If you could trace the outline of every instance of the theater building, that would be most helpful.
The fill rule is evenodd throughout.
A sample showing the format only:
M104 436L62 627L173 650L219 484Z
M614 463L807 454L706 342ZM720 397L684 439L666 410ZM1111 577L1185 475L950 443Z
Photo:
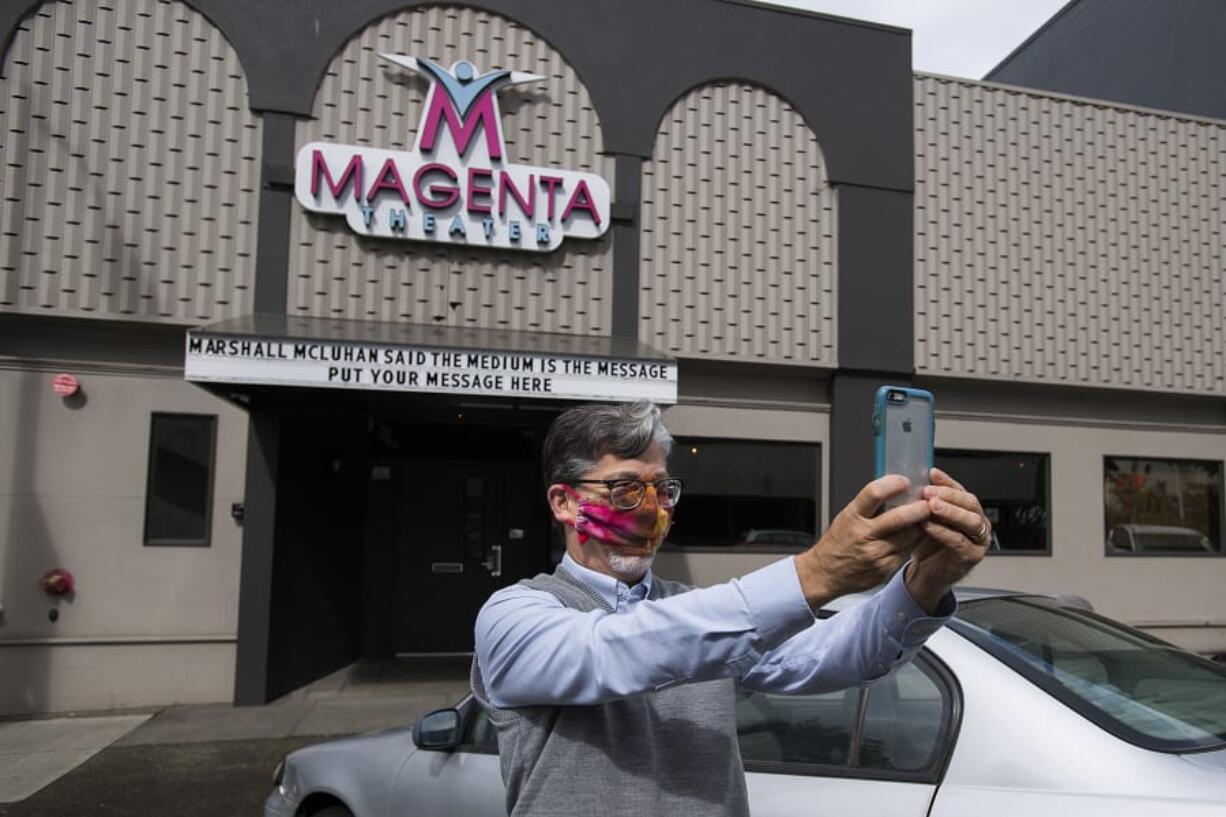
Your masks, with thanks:
M702 584L725 579L804 547L872 474L871 400L878 385L914 383L936 393L938 460L984 498L999 538L975 583L1084 595L1101 611L1203 652L1226 650L1222 484L1226 423L1222 272L1224 122L995 84L912 73L909 31L733 0L636 0L328 3L321 0L98 0L8 4L0 20L0 714L270 700L359 658L470 652L474 612L493 589L550 567L562 547L542 501L540 445L551 418L577 400L654 399L678 441L670 467L688 483L671 541L657 558L661 574Z

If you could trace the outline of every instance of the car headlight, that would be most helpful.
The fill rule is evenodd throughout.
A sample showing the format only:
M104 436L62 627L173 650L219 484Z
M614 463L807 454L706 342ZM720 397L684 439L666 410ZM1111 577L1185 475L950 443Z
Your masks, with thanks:
M276 789L280 787L283 780L285 768L285 762L284 759L278 763L275 769L273 777L273 788Z

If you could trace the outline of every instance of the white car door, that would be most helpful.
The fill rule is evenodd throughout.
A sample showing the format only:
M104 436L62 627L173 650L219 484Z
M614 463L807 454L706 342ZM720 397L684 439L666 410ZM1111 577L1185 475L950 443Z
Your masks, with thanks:
M738 726L752 813L757 817L810 817L823 814L853 814L859 817L923 817L927 814L952 743L958 701L947 673L923 657L869 687L819 695L780 695L742 692L738 698Z
M746 771L751 811L755 817L813 817L825 814L853 814L857 817L926 817L952 746L958 708L951 676L925 656L867 688L816 695L781 695L739 692L737 707L739 741ZM462 746L446 751L419 751L410 757L398 776L392 795L390 817L505 817L505 801L494 730L479 709L468 712Z

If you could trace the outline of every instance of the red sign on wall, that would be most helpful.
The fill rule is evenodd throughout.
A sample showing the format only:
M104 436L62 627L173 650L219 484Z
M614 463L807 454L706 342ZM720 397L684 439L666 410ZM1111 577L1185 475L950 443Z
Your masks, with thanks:
M79 380L70 374L62 373L55 376L53 380L53 389L57 395L64 397L68 397L73 395L79 390L80 386Z

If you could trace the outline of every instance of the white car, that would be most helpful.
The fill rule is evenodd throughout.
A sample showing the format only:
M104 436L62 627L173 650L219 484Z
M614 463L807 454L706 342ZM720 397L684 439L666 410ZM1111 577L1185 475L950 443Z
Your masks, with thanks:
M998 591L959 590L960 612L949 626L935 633L913 663L868 687L815 695L740 694L738 727L752 813L760 817L855 815L859 817L1033 817L1223 817L1226 813L1226 668L1089 611L1048 597ZM506 813L495 734L481 709L468 697L455 708L425 715L414 727L329 742L295 751L278 768L265 817L451 817L500 817ZM854 597L834 603L837 610L855 602Z
M1214 553L1215 549L1212 540L1196 529L1176 526L1128 523L1115 526L1109 531L1107 539L1107 553L1115 552L1167 554L1172 553Z

